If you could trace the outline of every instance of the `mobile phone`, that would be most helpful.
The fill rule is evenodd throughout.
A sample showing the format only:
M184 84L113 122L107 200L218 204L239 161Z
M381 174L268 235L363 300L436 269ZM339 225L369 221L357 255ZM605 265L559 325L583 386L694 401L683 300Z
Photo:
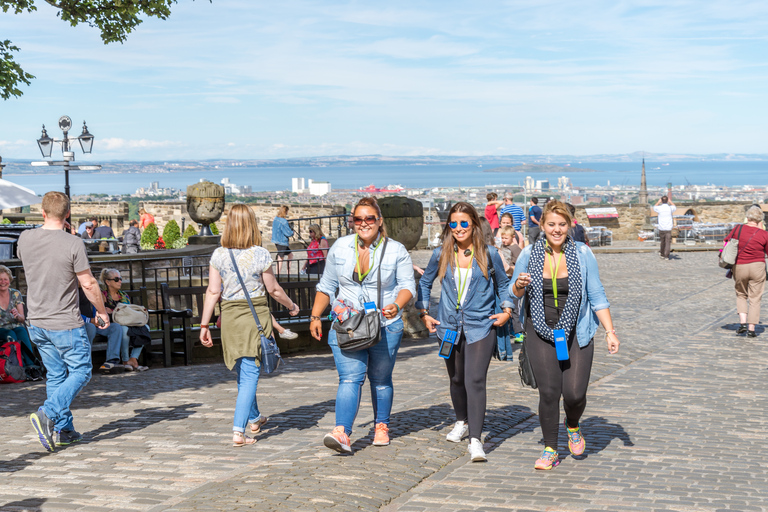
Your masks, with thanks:
M97 316L96 319L97 324L99 327L103 327L105 324L104 320L99 316Z

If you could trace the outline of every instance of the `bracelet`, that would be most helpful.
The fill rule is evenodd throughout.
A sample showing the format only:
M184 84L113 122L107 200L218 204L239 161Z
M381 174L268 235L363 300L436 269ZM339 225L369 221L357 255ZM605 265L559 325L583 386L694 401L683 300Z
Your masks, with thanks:
M322 320L320 316L317 316L311 315L310 318L311 321L315 321L315 320L319 321Z
M206 329L210 329L210 324L204 325L201 324L200 327L201 329L205 328Z
M394 305L395 305L397 309L397 313L395 314L399 314L401 310L400 306L395 302L394 301Z
M423 318L428 315L428 311L426 310L422 310L419 315L419 318Z
M294 309L299 309L300 311L300 307L294 302L290 310L290 311L294 311Z
M614 334L615 336L616 331L614 330L606 330L606 335L605 333L606 338L607 338L609 334Z

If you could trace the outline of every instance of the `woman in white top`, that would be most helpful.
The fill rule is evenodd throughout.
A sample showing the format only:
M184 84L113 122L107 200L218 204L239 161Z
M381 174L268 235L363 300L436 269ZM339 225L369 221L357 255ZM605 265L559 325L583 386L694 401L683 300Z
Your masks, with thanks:
M238 392L233 425L233 445L237 447L254 444L257 440L244 435L246 425L250 423L251 433L257 433L268 419L258 411L256 393L260 371L261 337L232 263L230 252L234 255L240 273L244 281L266 336L272 336L272 324L266 296L267 292L278 302L289 308L292 316L298 314L299 308L285 293L272 272L272 260L268 251L260 246L261 238L254 212L244 204L237 204L230 209L221 242L222 246L214 251L210 260L209 279L201 320L200 341L206 348L213 345L209 325L216 304L221 297L221 332L223 353L226 365L230 370L234 368L237 373Z

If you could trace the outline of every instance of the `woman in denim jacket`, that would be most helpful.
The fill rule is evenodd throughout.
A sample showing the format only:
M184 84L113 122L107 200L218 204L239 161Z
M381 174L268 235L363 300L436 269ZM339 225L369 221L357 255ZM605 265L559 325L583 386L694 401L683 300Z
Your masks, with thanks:
M435 249L420 281L417 306L421 311L420 317L429 331L446 344L446 334L450 331L457 333L454 346L445 362L450 380L450 392L457 420L452 431L447 436L447 441L458 442L468 433L470 440L468 449L472 462L487 460L480 439L486 408L486 377L491 358L497 343L496 328L505 325L511 316L512 303L506 296L508 281L502 261L495 247L485 244L479 217L473 205L460 201L452 207L442 234L442 246ZM436 277L441 280L441 295L436 320L428 314L431 289ZM495 315L496 295L505 299L501 304L502 312Z
M364 315L364 302L378 302L377 281L379 266L381 270L382 303L375 306L383 315L380 341L372 347L356 351L341 350L338 345L336 332L331 328L328 338L339 376L339 384L336 400L336 428L324 437L324 446L342 453L352 452L349 437L359 407L361 390L367 374L370 384L375 421L374 446L389 445L389 421L393 400L392 374L403 331L401 311L416 293L411 257L403 245L391 239L387 239L386 250L382 255L386 233L380 208L374 197L362 198L353 209L352 215L356 234L343 237L337 240L328 252L325 271L317 285L310 326L311 335L318 340L322 339L321 316L329 305L331 297L335 297L334 306L341 308L349 306Z
M613 327L608 303L599 275L596 259L590 249L583 243L574 241L568 234L572 219L566 205L559 201L551 201L546 204L540 221L545 237L526 247L518 257L508 295L520 297L520 319L526 330L524 348L530 361L539 389L539 416L545 447L543 454L535 463L535 469L550 470L560 462L558 454L559 404L562 395L566 417L565 425L570 453L576 457L584 453L585 445L579 422L586 405L586 394L592 363L594 346L592 342L599 322L604 326L609 354L615 354L620 346ZM557 350L555 338L561 338L568 351Z

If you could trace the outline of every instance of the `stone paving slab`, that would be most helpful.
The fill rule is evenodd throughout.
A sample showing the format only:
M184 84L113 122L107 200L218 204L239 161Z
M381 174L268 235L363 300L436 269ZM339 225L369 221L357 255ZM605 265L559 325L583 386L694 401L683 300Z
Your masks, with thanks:
M531 467L540 450L535 391L520 387L515 363L493 362L490 368L485 442L490 455L488 464L468 464L465 445L443 440L453 421L445 371L433 340L405 341L395 369L395 406L391 425L393 441L390 447L373 447L370 399L366 388L353 435L355 455L340 456L322 447L322 436L334 426L333 407L338 380L330 354L291 357L284 371L259 383L260 408L272 418L255 447L232 448L230 434L236 387L233 377L221 364L171 368L109 377L96 375L74 404L76 426L87 440L52 454L42 452L26 417L44 397L44 386L38 383L4 386L0 410L6 428L0 450L0 510L141 510L380 510L625 510L759 510L768 493L765 464L767 363L763 335L750 342L736 336L732 282L724 279L711 254L690 253L667 262L648 254L598 255L598 259L623 347L619 355L607 356L600 334L584 425L591 447L582 461L567 457L552 473L536 473Z

